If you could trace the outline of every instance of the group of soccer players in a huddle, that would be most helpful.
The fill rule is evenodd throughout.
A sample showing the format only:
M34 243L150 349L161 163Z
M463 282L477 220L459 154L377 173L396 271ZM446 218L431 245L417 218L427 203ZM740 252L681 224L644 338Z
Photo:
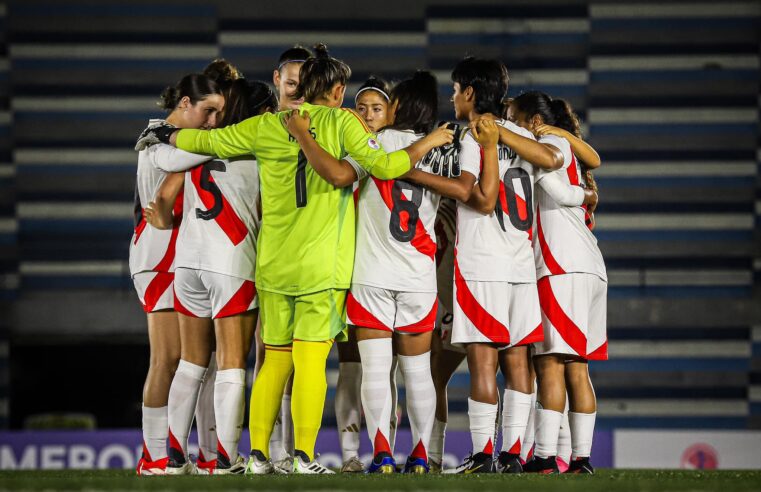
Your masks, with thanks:
M273 73L274 92L266 82L246 80L232 64L216 59L202 73L187 75L161 95L167 118L152 120L139 137L134 233L130 246L130 272L148 319L151 360L143 394L143 453L137 468L138 475L193 474L335 473L314 459L327 388L326 361L334 341L338 344L339 370L335 402L343 459L341 472L396 473L394 450L397 421L396 372L404 378L413 449L401 469L405 473L571 472L594 473L589 461L597 404L588 371L588 360L606 359L606 270L592 230L598 193L590 171L601 164L596 151L581 139L578 120L567 102L540 92L528 92L507 100L508 72L501 61L466 57L451 72L456 123L439 122L438 82L431 72L419 71L392 86L373 76L356 93L354 110L342 107L351 69L318 44L313 52L299 45L283 52ZM442 470L449 379L466 357L470 378L469 419L473 453L458 467ZM249 408L250 453L246 461L237 451L244 421L246 359L255 339L257 364ZM358 455L362 414L374 449L371 463L363 464ZM195 464L188 455L188 438L195 417L200 448ZM501 399L496 370L504 373L505 389ZM501 451L493 449L501 430Z

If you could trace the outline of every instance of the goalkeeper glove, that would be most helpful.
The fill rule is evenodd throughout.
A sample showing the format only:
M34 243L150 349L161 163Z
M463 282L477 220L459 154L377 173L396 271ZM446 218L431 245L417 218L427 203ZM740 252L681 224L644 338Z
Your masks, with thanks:
M144 129L138 138L135 147L135 151L141 151L155 144L162 143L169 144L171 135L179 129L177 127L163 121L162 122L150 125Z

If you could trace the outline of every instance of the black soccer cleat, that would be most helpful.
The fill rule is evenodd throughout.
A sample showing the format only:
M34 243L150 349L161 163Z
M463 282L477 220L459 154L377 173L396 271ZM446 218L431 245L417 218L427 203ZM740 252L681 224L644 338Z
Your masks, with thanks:
M443 472L445 474L464 474L487 473L494 473L494 466L493 457L491 454L480 452L466 458L463 463L456 468L452 469L448 469Z
M523 472L523 467L520 461L520 456L517 454L511 454L504 451L499 454L497 461L495 463L496 472L501 473L513 473L515 474Z
M528 473L551 474L558 474L559 472L555 456L552 456L545 458L535 456L532 460L528 462L522 467L524 472Z
M579 474L594 474L595 472L593 467L589 461L589 457L583 457L572 460L566 473Z

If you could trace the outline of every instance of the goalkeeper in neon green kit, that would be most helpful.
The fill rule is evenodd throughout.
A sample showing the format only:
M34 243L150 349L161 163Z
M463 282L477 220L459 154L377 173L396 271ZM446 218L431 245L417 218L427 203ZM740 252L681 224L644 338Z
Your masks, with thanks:
M386 154L358 114L340 107L351 71L346 64L329 56L323 44L315 48L316 55L305 62L301 69L297 98L304 97L305 101L301 109L307 117L287 113L265 114L225 128L207 131L155 128L146 140L170 142L182 150L225 158L254 153L259 164L263 215L257 250L256 279L266 351L264 363L256 379L251 397L250 414L251 454L246 473L273 473L267 454L269 440L288 377L294 373L292 404L295 448L294 473L333 473L314 461L314 446L321 422L327 385L324 368L333 340L345 336L344 307L353 269L355 238L355 212L350 184L360 175L370 174L381 179L394 179L403 175L432 148L451 142L451 131L441 128L406 149ZM338 161L349 154L352 159Z

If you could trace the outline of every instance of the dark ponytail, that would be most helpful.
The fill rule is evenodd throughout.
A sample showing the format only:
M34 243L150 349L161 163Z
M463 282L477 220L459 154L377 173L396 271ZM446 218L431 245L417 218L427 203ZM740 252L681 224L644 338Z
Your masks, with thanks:
M429 71L418 70L411 78L399 82L392 90L390 96L391 103L397 102L394 124L388 127L399 130L412 130L418 134L428 134L435 128L438 112L438 83L434 74Z
M303 97L306 102L312 102L319 98L324 96L337 84L346 85L351 75L351 69L346 63L330 56L326 45L321 43L314 46L314 55L306 60L300 70L300 81L294 96L295 100Z
M212 94L223 94L221 89L215 81L202 74L190 74L183 77L176 85L166 87L160 96L159 107L168 111L174 110L182 99L188 96L192 105Z
M569 103L563 99L556 98L551 101L550 108L553 114L555 121L554 125L567 131L578 138L582 138L578 116L573 111Z

